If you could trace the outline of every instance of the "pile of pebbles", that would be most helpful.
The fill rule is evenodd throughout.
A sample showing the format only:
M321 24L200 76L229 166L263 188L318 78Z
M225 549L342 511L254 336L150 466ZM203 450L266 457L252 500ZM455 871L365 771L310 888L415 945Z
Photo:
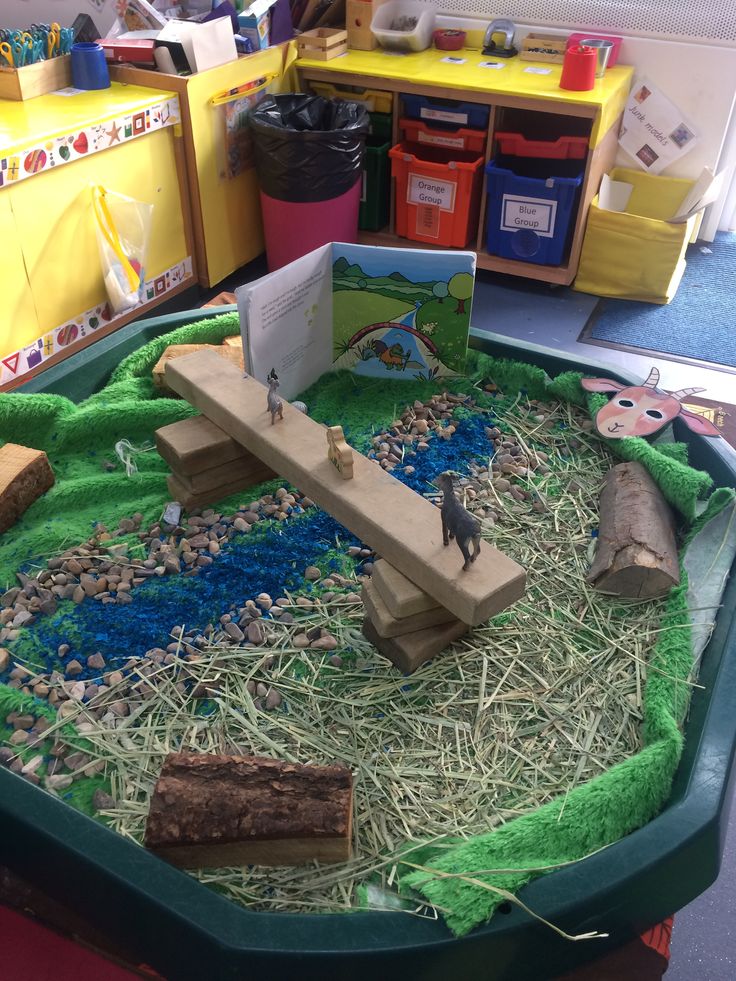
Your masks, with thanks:
M298 492L291 493L282 487L275 492L240 507L236 513L226 516L209 509L192 511L182 525L172 526L159 521L146 530L141 530L142 515L136 514L121 521L114 535L101 523L96 525L94 535L86 542L48 560L47 567L33 577L17 572L20 585L13 587L0 596L0 644L11 643L19 637L19 628L33 625L39 615L56 613L58 600L70 599L79 604L89 601L121 605L132 602L134 589L152 577L178 574L195 575L212 563L224 544L236 535L249 532L253 525L265 519L285 520L293 513L301 513L314 503ZM136 532L145 558L134 555L138 548L114 542L114 538Z
M316 565L304 570L304 579L325 591L312 597L287 595L274 599L264 592L199 631L176 625L170 631L171 642L164 648L151 648L143 657L131 657L112 671L99 651L87 657L84 664L74 657L66 662L64 671L34 672L18 663L12 668L7 685L43 700L57 713L56 723L49 722L45 714L28 711L9 713L5 723L14 729L7 746L0 748L0 763L34 783L59 793L78 780L102 772L104 763L63 742L58 730L63 722L72 722L81 737L98 725L114 728L124 726L143 702L155 696L161 683L173 684L180 695L196 699L215 698L221 691L216 675L209 681L195 663L213 664L211 649L259 649L265 653L260 666L265 680L250 680L246 686L257 711L279 710L283 700L280 691L268 681L268 673L276 664L280 650L322 653L333 667L341 667L342 659L334 652L340 643L325 626L292 626L296 615L316 614L328 618L330 609L361 604L361 597L351 590L356 582L335 572L324 578ZM98 810L110 809L115 802L104 792L96 790L93 803ZM61 644L56 652L62 660L71 652L68 644ZM359 559L374 555L368 549L357 549ZM7 667L10 654L0 648L0 658ZM38 772L47 757L52 757L42 777ZM95 674L85 679L78 677L86 671ZM29 757L28 750L40 749Z
M450 439L457 430L452 420L454 411L459 405L470 408L475 404L470 396L445 392L425 402L417 400L402 413L401 417L393 421L388 430L372 438L372 449L366 454L388 472L400 467L406 475L413 473L414 469L406 460L429 448L429 440L433 437Z
M98 725L120 727L146 700L155 696L160 682L173 683L180 694L197 699L210 698L221 692L217 678L207 679L195 662L212 663L211 649L262 649L262 680L251 679L246 687L257 711L273 711L282 707L282 695L268 677L282 650L321 653L332 666L340 668L339 641L328 628L309 621L329 618L330 611L363 603L355 590L356 580L309 565L302 574L312 591L307 595L273 597L263 592L199 630L173 624L166 648L154 648L111 669L100 652L66 661L63 672L36 673L16 663L6 683L12 688L41 699L58 714L56 726L44 714L11 711L5 722L13 731L8 745L0 748L0 762L32 782L58 792L104 769L104 763L63 742L58 730L61 723L73 720L80 735ZM154 576L201 574L234 536L249 532L260 520L283 520L314 505L311 499L282 487L226 516L209 509L192 511L177 526L160 521L143 530L141 514L122 520L114 534L98 523L90 540L55 557L34 577L18 573L19 584L0 596L0 644L12 644L23 626L30 626L41 615L55 613L59 600L124 604L132 602L135 588ZM529 508L544 511L530 477L549 472L549 455L495 426L488 426L489 462L471 464L469 475L457 481L466 507L492 523L503 520L503 511ZM459 406L473 408L471 397L446 392L408 407L386 432L374 437L370 457L387 471L401 466L407 474L414 470L407 459L427 449L431 438L451 439L456 430L452 415ZM557 423L546 418L551 408L533 400L523 412L548 435ZM350 545L346 554L358 563L360 576L370 574L375 554L369 549ZM94 805L102 810L115 805L109 795L97 791ZM0 671L8 670L11 654L0 646ZM113 541L121 535L137 535L138 545ZM64 643L56 651L63 663L71 651ZM579 419L582 428L593 426L587 419ZM39 774L45 759L50 759L45 773Z

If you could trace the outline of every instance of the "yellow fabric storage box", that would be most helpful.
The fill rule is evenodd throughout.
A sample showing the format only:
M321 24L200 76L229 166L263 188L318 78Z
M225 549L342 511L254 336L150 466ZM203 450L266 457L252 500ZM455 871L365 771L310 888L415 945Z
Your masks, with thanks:
M633 190L625 213L601 210L597 194L590 205L578 272L574 285L576 290L603 296L665 304L674 297L686 266L684 255L698 216L694 216L683 224L670 224L665 220L675 214L694 183L689 180L656 176L637 170L615 168L610 174L611 179L633 184Z

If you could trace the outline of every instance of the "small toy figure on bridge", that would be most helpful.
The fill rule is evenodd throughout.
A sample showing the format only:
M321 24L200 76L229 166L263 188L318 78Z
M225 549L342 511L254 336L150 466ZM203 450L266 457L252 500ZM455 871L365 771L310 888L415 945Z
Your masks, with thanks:
M481 529L480 522L464 508L454 493L452 474L444 472L437 479L437 485L443 494L441 509L443 540L445 546L449 545L449 538L455 538L464 558L463 571L467 571L480 552L480 541ZM474 550L471 557L469 547L471 542Z
M353 479L353 452L345 440L342 426L327 427L328 453L328 458L343 479Z
M282 400L278 397L277 392L279 385L279 381L274 369L272 368L267 378L268 385L267 406L267 410L271 415L271 425L275 423L276 414L280 419L283 419L283 405Z

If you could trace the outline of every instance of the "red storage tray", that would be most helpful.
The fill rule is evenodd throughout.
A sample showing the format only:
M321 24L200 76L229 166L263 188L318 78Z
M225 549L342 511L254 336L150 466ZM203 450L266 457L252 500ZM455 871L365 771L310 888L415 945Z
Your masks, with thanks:
M410 143L400 143L389 151L393 177L396 181L396 234L409 239L433 244L463 248L475 237L477 230L483 174L484 157L475 153Z
M553 159L583 159L587 156L588 148L588 138L584 136L562 136L553 141L541 140L529 140L519 133L505 132L495 132L495 137L498 142L500 152L506 155Z
M404 139L410 142L425 145L437 146L455 150L460 150L478 153L485 153L487 131L460 127L454 129L445 127L437 128L420 121L406 118L402 118L399 123L400 130Z

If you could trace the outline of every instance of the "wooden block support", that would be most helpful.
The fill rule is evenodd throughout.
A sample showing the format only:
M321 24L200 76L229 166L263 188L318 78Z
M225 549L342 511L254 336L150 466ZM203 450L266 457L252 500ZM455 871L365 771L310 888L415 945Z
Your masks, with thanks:
M379 559L374 564L372 572L372 582L391 615L398 619L404 618L430 610L438 608L438 602L408 579L384 559Z
M679 582L679 566L673 514L657 485L642 464L634 461L618 464L609 471L600 498L600 519L597 549L588 577L595 587L603 591L628 598L651 598L664 595Z
M220 487L234 483L240 483L245 487L253 486L267 480L273 479L278 475L250 453L249 454L240 459L190 475L179 474L175 469L173 475L183 487L193 494L210 492Z
M305 766L265 758L185 753L167 756L152 796L145 834L145 845L167 861L184 868L222 867L251 864L274 865L296 865L316 861L327 863L348 861L351 853L352 807L352 773L343 766Z
M255 459L253 455L204 416L195 416L163 427L155 432L156 447L160 455L176 473L189 476L226 463L242 459Z
M168 361L201 350L209 350L215 352L218 356L239 367L242 373L244 369L243 349L228 345L181 344L183 345L170 345L164 352L152 371L153 384L162 391L168 391L165 381L165 366Z
M404 674L410 674L427 661L437 656L449 646L468 632L467 625L458 620L397 637L385 638L379 635L370 620L366 618L363 623L362 631L364 635L380 654L388 659Z
M177 475L172 473L167 476L167 486L172 500L178 501L186 510L190 510L214 503L232 495L239 493L259 484L273 476L273 472L265 466L260 476L253 476L222 484L209 490L196 492L191 490L183 484Z
M369 579L363 582L361 594L366 614L379 636L386 638L397 637L456 620L453 614L443 607L436 606L431 609L399 619L393 617L386 606L376 588Z
M209 419L293 484L463 622L474 626L504 609L524 595L525 573L520 565L487 543L468 571L462 571L458 548L443 547L440 514L434 505L353 449L353 480L342 480L325 454L325 428L284 402L284 418L272 426L266 421L266 387L250 376L244 378L235 367L225 364L211 351L202 351L167 362L166 384L205 414Z
M0 448L0 533L4 532L14 524L34 502L54 484L55 478L45 452L11 443L7 443Z

